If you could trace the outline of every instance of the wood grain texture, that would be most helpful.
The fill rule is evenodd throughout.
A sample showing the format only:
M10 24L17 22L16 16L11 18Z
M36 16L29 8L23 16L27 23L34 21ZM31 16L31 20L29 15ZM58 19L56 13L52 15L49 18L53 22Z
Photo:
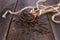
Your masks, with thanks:
M6 40L7 32L11 21L12 15L8 15L6 19L2 18L2 16L6 10L12 10L13 12L14 8L15 5L16 1L17 0L12 1L14 0L0 0L0 40Z
M14 17L12 21L10 29L8 35L7 40L54 40L53 36L51 30L52 32L51 27L48 21L47 15L43 15L36 19L36 22L30 23L24 22L20 20L20 16L18 15L14 16ZM17 3L16 11L20 10L21 9L26 6L35 5L35 4L37 0L18 0L18 5Z
M55 40L60 40L60 24L55 24L57 23L52 22L51 17L53 14L49 14L49 19L51 26L52 27L55 38ZM56 19L57 19L57 18L56 17ZM59 18L58 17L58 19L59 19Z
M53 13L49 14L48 15L49 21L53 30L54 36L55 36L55 40L60 40L60 24L57 24L53 22L52 22L51 18L53 14L54 15ZM60 1L60 0L47 0L49 1L45 4L49 4L48 5L50 4L53 5L59 3ZM56 20L60 20L60 15L55 18Z

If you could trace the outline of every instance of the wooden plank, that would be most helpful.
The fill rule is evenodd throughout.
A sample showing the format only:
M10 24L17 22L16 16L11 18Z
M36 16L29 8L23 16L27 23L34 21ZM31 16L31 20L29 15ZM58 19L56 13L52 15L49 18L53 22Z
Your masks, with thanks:
M49 21L51 25L55 38L55 40L60 40L60 24L58 24L54 23L51 19L52 15L55 15L51 13L52 14L48 14ZM49 5L49 4L53 5L59 3L60 1L60 0L48 0L48 3L45 3ZM57 16L55 19L60 20L59 16L58 18Z
M11 25L10 30L8 35L7 40L54 40L51 30L50 25L48 21L48 19L46 15L41 15L43 16L39 17L35 23L33 22L34 23L30 23L24 22L20 20L20 16L18 15L14 17L12 22ZM18 0L18 4L16 10L17 11L21 9L26 6L35 5L35 4L37 0Z
M60 40L60 24L58 24L54 23L51 19L52 15L55 15L53 14L49 14L49 20L53 31L55 38L55 40ZM58 19L60 18L55 18Z
M16 3L16 0L0 0L0 40L6 40L6 38L9 27L11 21L12 15L8 15L6 19L2 18L2 16L7 9L8 11L8 9L13 11Z

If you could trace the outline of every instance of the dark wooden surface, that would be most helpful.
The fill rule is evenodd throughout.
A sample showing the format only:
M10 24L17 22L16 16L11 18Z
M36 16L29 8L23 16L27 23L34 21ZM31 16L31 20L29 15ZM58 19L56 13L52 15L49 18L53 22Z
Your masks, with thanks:
M16 0L0 0L0 36L0 40L6 40L7 33L11 22L12 15L10 15L5 19L4 20L1 16L2 16L2 13L3 15L5 11L9 9L10 10L14 11L16 2Z
M48 14L48 18L50 25L52 28L55 39L56 40L60 40L60 24L55 24L57 23L52 22L51 17L53 14L52 12L52 14ZM50 0L50 1L45 4L53 5L56 4L60 2L60 0ZM54 18L57 20L60 20L60 18L58 17Z
M35 23L31 23L23 22L20 20L19 19L19 15L15 16L17 15L10 15L9 13L6 19L4 19L1 17L5 11L9 9L9 10L16 11L20 10L21 9L26 6L34 6L37 1L38 0L0 0L0 40L59 40L60 37L59 32L60 34L59 30L60 32L60 26L59 28L60 24L56 24L51 21L51 16L54 14L49 14L40 16ZM59 2L59 0L48 0L47 3L44 4L49 5L55 4ZM59 18L58 17L58 19L59 19Z

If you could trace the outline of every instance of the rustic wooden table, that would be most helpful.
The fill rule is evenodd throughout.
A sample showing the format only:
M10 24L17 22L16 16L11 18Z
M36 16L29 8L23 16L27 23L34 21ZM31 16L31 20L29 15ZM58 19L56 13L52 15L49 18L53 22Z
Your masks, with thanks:
M54 14L48 14L40 16L38 21L36 21L38 22L34 24L30 23L30 24L21 22L20 23L19 18L14 15L12 15L8 14L7 18L5 18L5 19L1 17L4 13L5 11L9 9L9 10L16 11L17 11L26 6L31 6L29 5L34 6L37 0L0 0L0 40L59 40L60 38L60 34L59 36L60 32L60 24L56 24L51 21L51 16ZM59 2L59 0L49 0L44 4L50 5L55 4ZM58 17L57 19L59 19Z

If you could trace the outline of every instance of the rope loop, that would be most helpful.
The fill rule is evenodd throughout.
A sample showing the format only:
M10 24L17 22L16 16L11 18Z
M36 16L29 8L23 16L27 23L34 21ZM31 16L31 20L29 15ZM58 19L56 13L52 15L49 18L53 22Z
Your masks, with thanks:
M11 14L15 14L15 15L20 13L21 15L21 11L22 12L27 9L31 9L30 12L30 13L34 14L37 10L38 11L38 15L36 14L35 13L35 17L42 15L42 11L49 8L50 7L56 11L57 13L58 14L54 14L52 17L52 21L56 23L60 23L60 21L56 21L55 18L56 16L60 15L60 14L59 10L57 9L53 6L46 6L42 4L40 4L40 6L40 7L39 6L39 2L40 3L43 3L47 1L48 0L38 0L36 3L35 7L33 6L29 6L25 7L20 10L16 12L11 12L13 11L8 10L2 15L3 19L4 17L5 19L8 12ZM57 7L58 5L58 9L60 6L60 3L58 3ZM42 7L44 8L40 8L41 7ZM35 8L36 8L36 9L35 10Z

